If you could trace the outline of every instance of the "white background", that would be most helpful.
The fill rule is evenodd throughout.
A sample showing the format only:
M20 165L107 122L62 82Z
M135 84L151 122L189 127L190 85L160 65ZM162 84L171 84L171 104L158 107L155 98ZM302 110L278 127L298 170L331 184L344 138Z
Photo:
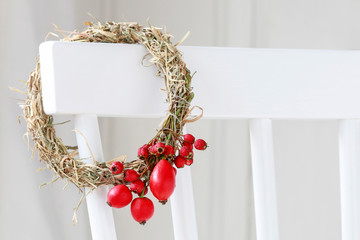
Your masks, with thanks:
M144 25L148 17L153 25L164 26L175 36L175 43L190 29L191 34L183 45L283 48L356 49L360 46L359 18L360 2L353 0L258 0L168 1L164 0L142 1L106 0L100 1L70 0L54 1L0 0L0 7L0 153L0 239L91 239L85 204L80 208L78 226L71 225L72 211L80 197L76 189L72 187L62 190L65 183L61 181L38 190L40 184L51 181L53 174L47 170L39 172L34 171L43 166L37 159L29 160L31 154L22 138L25 131L24 120L20 126L16 117L22 113L17 106L18 99L24 99L22 95L9 91L7 85L22 88L21 80L26 80L33 67L39 44L44 40L47 33L54 30L53 22L64 30L82 29L84 21L92 20L87 12L103 21L137 21ZM280 234L282 240L319 239L341 239L338 161L337 121L319 121L274 121L274 136ZM206 152L197 154L192 169L200 239L255 239L255 232L248 130L248 122L244 120L217 121L204 119L188 125L188 130L197 136L208 140L210 147ZM101 119L100 123L106 159L125 154L132 158L139 147L153 135L160 120L120 119ZM130 216L129 207L114 211L119 239L173 239L170 206L156 205L155 215L145 227L138 225ZM58 127L58 133L68 145L75 144L72 123ZM69 117L55 119L59 122Z

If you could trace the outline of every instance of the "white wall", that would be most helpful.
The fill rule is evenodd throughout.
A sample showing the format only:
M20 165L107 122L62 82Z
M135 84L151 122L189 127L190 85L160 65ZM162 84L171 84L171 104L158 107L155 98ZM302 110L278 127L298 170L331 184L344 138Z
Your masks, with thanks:
M38 45L49 31L53 31L52 22L64 30L82 29L82 23L89 20L88 11L102 20L127 21L138 21L143 24L148 16L152 24L160 26L166 25L177 41L190 29L191 34L183 45L254 47L353 49L357 49L360 42L359 23L359 3L354 0L319 0L313 1L279 0L165 1L156 0L150 1L84 1L50 1L42 0L36 1L15 0L0 2L0 24L1 28L0 47L0 112L0 140L0 239L90 239L85 204L79 211L79 224L75 227L71 226L72 210L80 196L73 187L62 192L63 182L59 182L39 190L37 186L52 179L51 171L34 172L43 164L28 160L30 155L22 139L25 129L24 122L18 126L17 117L21 112L17 107L15 98L24 98L7 90L8 85L20 87L19 79L25 80L33 67ZM312 239L340 239L340 214L337 135L338 126L336 121L298 121L274 121L274 134L279 212L280 236L283 240ZM192 168L200 239L255 239L255 231L248 133L248 124L246 120L228 120L224 121L202 120L189 125L189 131L208 140L211 147L204 153L199 154ZM110 158L121 154L135 155L137 147L154 134L154 130L158 125L159 120L119 119L100 119L105 157ZM119 239L137 239L144 236L148 239L172 239L172 225L169 206L156 206L156 214L146 227L139 226L132 220L128 209L114 211ZM74 144L75 140L71 132L72 125L58 127L58 132L67 143Z

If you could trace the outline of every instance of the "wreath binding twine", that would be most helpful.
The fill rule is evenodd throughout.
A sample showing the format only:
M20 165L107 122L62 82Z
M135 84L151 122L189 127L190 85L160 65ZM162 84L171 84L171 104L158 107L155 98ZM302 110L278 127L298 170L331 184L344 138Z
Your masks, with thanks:
M85 187L93 190L102 185L131 185L131 182L125 180L126 170L131 169L136 171L139 179L145 184L141 190L137 189L140 197L144 197L147 186L151 185L151 174L157 164L163 159L172 165L179 167L192 164L193 158L192 146L203 151L206 147L206 143L200 139L193 146L194 140L189 136L185 137L181 132L186 123L196 121L202 117L202 110L199 106L201 114L196 117L190 118L190 114L194 107L190 108L190 104L194 96L191 85L192 76L176 46L182 42L186 36L178 43L173 45L169 34L154 26L144 27L136 23L120 23L110 22L93 24L87 21L87 28L82 32L72 32L67 36L61 31L65 37L62 41L140 44L144 45L152 57L149 61L157 67L159 75L164 78L169 106L168 113L162 123L161 128L149 142L139 149L139 158L132 161L119 160L124 169L121 173L114 174L112 167L120 158L101 163L93 160L93 164L86 164L78 158L77 147L70 147L65 145L60 138L56 136L52 116L45 113L43 109L41 90L40 64L37 59L36 69L31 74L27 83L27 97L23 105L23 112L27 125L27 135L31 137L34 142L33 153L37 150L41 161L45 162L46 167L54 171L57 176L56 180L62 178L74 184L79 188L83 195L78 205L75 209L73 223L77 223L76 212L85 195ZM155 152L154 147L158 143L159 147L167 145L172 147L172 153L165 153L166 148ZM140 154L142 148L145 153ZM154 190L149 186L155 196Z

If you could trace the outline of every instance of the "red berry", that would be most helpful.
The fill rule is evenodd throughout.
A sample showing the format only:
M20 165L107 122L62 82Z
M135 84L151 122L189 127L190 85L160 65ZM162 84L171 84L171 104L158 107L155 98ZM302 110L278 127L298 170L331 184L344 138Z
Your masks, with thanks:
M132 195L128 187L122 184L121 185L117 185L110 189L107 195L107 202L109 205L110 206L116 208L121 208L127 205L131 202L132 198Z
M155 155L157 154L157 149L155 145L154 145L150 147L149 152L150 154Z
M170 145L166 145L165 148L164 155L172 157L174 154L174 148Z
M193 159L189 159L185 161L185 163L187 166L191 166L193 163Z
M183 146L180 150L180 155L185 158L188 159L192 158L193 153L191 149L189 149L191 148L187 146Z
M148 156L149 152L147 148L143 146L144 147L139 148L138 151L138 155L139 159L144 160L147 158L148 158Z
M138 194L142 192L145 186L144 182L140 180L135 180L137 181L132 182L130 186L130 190L133 192L138 193Z
M191 144L186 142L185 141L183 146L185 146L191 149L192 151L193 149L193 144Z
M185 164L186 159L181 156L177 156L174 161L174 165L175 164L177 168L183 168Z
M177 169L173 167L173 170L176 177L177 174Z
M131 169L127 169L124 174L124 177L125 181L129 182L133 182L137 180L139 176L137 172L135 170Z
M150 188L153 194L158 200L164 204L165 204L167 200L171 195L173 192L175 188L175 176L172 165L166 160L164 159L160 161L159 161L152 171L150 178Z
M195 140L195 137L193 135L189 134L186 134L182 137L184 138L184 142L186 143L193 144Z
M113 175L114 174L118 174L122 172L124 168L122 163L118 161L116 161L112 163L110 169Z
M135 198L131 204L131 213L134 219L141 224L145 224L153 215L154 211L154 205L151 200L145 197L141 198Z
M145 196L148 192L148 187L145 187L145 188L143 196ZM142 191L138 193L137 193L139 197L141 197Z
M161 142L157 142L154 146L155 146L157 151L157 155L160 155L164 153L165 149L165 144Z
M198 150L205 150L207 147L207 143L202 139L197 139L194 144L194 147Z

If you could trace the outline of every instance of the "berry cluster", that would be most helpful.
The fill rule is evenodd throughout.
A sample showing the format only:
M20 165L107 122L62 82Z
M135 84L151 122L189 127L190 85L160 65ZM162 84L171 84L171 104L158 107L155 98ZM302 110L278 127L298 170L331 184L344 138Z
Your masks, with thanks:
M157 139L153 139L148 143L139 148L138 153L138 158L146 163L147 167L143 172L139 173L133 169L125 169L122 163L118 161L112 163L110 170L114 175L123 174L126 183L117 185L110 189L107 196L107 203L112 207L117 208L121 208L131 203L131 213L134 219L141 224L145 224L152 216L154 212L154 203L148 198L143 196L147 194L149 186L153 195L164 205L175 190L175 177L178 171L172 166L173 164L178 168L182 168L186 165L189 166L193 164L193 156L194 158L193 148L200 150L206 150L207 144L204 140L200 139L195 140L194 136L190 134L185 134L173 145L169 145ZM133 200L132 192L139 196Z

